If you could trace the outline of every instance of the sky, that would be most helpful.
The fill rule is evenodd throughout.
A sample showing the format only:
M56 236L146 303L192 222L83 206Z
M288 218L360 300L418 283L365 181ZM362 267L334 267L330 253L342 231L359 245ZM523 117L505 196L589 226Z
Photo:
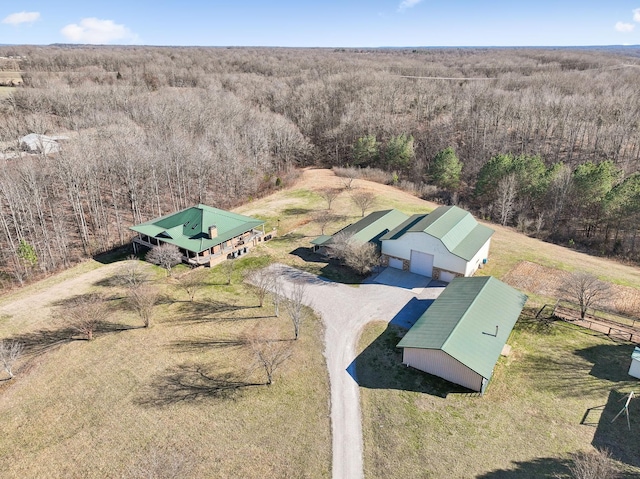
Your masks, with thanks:
M0 1L0 44L30 44L43 45L55 43L196 46L358 47L447 46L579 46L640 44L640 0L447 0L125 0L21 0L21 2Z

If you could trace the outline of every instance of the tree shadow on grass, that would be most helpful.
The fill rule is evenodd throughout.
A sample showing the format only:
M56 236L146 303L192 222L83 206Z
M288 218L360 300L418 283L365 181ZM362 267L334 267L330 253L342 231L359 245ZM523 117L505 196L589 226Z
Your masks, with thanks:
M96 261L102 264L110 264L127 259L133 252L131 244L121 246L117 247L105 252L94 255L93 258Z
M179 322L198 323L250 319L262 318L266 316L247 317L225 316L219 316L225 313L232 313L244 310L260 308L257 306L249 306L239 305L213 300L206 301L194 301L182 302L177 305L177 313L179 317Z
M581 357L593 364L589 374L597 378L615 382L626 381L631 380L628 371L631 360L631 355L634 350L635 345L611 343L612 344L602 344L578 350L573 353Z
M189 352L198 351L202 349L211 349L234 348L244 347L248 344L247 340L243 338L219 338L197 337L187 339L177 340L170 343L169 347L176 352Z
M550 348L545 351L533 351L522 360L522 365L531 381L537 385L538 389L545 390L562 397L568 397L581 396L587 394L599 394L611 387L605 381L613 383L619 388L627 386L631 387L637 382L627 374L633 346L611 342L576 350L572 350L567 347Z
M70 342L86 340L86 336L82 335L79 331L69 326L62 326L57 328L44 329L15 335L6 339L10 341L15 341L21 343L24 348L23 352L25 356L30 357L38 356L48 352ZM97 326L94 332L94 340L96 335L120 332L128 330L141 328L143 326L130 326L109 322L101 322Z
M265 383L254 383L240 377L236 374L228 372L209 372L203 365L182 365L168 370L163 374L157 377L152 381L149 391L136 401L140 405L148 407L164 406L184 402L195 402L210 399L233 399L245 389L254 386L263 386Z
M562 458L536 458L529 461L513 461L514 468L497 470L492 471L476 476L479 479L510 479L533 478L547 478L552 477L565 478L569 478L569 468L570 460Z
M476 397L478 393L435 376L402 365L402 351L396 347L405 329L390 324L385 331L360 353L347 369L348 373L355 379L359 386L372 389L392 389L425 393L435 396L446 398L448 394L463 394Z

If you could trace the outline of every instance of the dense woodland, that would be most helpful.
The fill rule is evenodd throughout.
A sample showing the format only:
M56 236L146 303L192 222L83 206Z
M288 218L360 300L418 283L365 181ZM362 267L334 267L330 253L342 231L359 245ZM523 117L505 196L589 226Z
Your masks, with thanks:
M392 173L392 181L412 187L439 201L460 203L480 216L556 242L634 261L640 260L640 239L636 239L640 221L640 48L609 49L415 49L361 50L246 48L206 48L26 46L0 48L0 70L22 70L24 83L0 102L0 143L5 154L19 150L19 138L29 133L68 135L61 152L44 156L20 154L0 162L0 266L5 284L64 267L77 260L129 242L129 225L200 202L225 209L278 186L298 167L311 165L372 167Z

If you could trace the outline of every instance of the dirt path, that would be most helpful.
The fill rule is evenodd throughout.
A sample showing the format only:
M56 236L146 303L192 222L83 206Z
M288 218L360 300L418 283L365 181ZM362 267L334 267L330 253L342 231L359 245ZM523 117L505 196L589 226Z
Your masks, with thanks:
M363 444L359 392L356 372L352 365L356 357L356 345L362 329L369 321L390 321L412 298L433 299L439 295L444 288L440 286L409 289L374 283L362 284L356 288L326 280L282 264L277 264L270 267L284 282L284 293L289 292L293 281L302 281L306 284L305 303L316 311L321 317L325 325L325 355L330 380L331 398L332 448L333 452L332 479L357 479L363 477ZM429 281L425 277L424 284Z
M40 328L48 324L52 307L55 302L75 296L86 292L96 285L94 284L112 275L118 268L122 267L123 262L118 262L102 266L96 269L77 275L36 291L34 289L42 286L37 283L26 288L15 295L16 299L12 299L0 304L0 317L4 320L0 322L0 334L4 336L17 331L24 332Z

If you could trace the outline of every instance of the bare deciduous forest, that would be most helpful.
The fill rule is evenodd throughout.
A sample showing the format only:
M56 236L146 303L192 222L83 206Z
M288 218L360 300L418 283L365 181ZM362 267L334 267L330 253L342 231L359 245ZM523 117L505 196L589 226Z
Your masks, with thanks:
M24 46L0 48L0 70L22 72L23 84L0 101L0 140L5 159L0 159L0 280L7 284L68 266L79 259L128 243L130 236L127 226L198 203L227 208L277 187L302 165L376 167L389 172L393 182L409 184L441 201L459 203L482 217L558 243L637 262L640 257L636 236L640 225L640 104L638 48L596 49L438 49L338 50L326 49ZM19 139L30 133L68 136L58 153L30 155L20 152Z

